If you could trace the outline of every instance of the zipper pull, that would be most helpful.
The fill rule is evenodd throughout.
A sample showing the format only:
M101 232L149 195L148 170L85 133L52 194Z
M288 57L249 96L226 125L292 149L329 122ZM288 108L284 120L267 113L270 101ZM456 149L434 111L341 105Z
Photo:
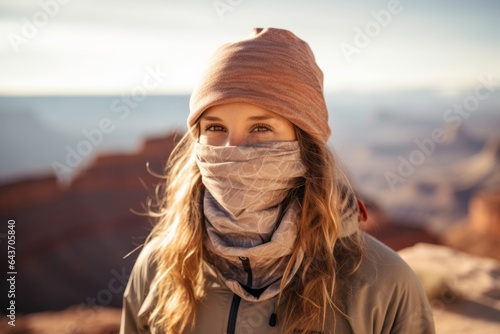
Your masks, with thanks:
M277 324L277 313L276 311L280 302L281 297L281 293L280 293L277 300L274 305L274 309L273 312L270 317L269 322L269 326L271 327L275 327Z
M277 322L277 315L274 311L271 315L270 319L269 320L269 326L274 327L276 326Z

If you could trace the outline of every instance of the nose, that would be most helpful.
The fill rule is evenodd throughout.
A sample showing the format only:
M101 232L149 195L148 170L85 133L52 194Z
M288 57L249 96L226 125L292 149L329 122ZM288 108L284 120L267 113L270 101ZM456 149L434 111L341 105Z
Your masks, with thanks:
M229 132L228 135L227 139L226 146L238 146L247 144L247 140L245 136L243 134L236 132Z

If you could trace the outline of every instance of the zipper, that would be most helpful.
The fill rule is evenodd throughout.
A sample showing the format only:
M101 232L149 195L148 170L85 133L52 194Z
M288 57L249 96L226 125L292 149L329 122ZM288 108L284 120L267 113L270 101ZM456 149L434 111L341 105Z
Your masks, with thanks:
M252 273L250 264L250 260L246 257L239 257L242 262L243 268L244 270L247 274L247 282L246 286L249 288L253 287L252 286L252 278L253 280Z
M229 314L227 332L227 334L234 334L235 332L237 316L238 311L240 302L242 298L234 293ZM252 273L249 259L246 257L239 257L242 262L243 268L247 275L247 287L251 287L253 276L252 278Z
M241 297L235 294L234 293L233 297L230 310L229 317L228 321L227 334L235 334L236 322L238 310L241 299Z

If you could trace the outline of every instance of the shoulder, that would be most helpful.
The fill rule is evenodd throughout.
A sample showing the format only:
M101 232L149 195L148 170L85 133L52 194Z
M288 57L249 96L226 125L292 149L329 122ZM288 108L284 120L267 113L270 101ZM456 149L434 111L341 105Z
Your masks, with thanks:
M364 255L359 270L357 274L359 279L359 288L374 288L379 292L385 292L399 295L397 296L403 299L406 295L411 294L423 299L426 298L423 288L416 274L404 260L393 250L369 234L362 232L364 243Z
M364 258L360 270L366 274L375 275L377 280L383 280L379 284L383 282L390 284L399 282L403 284L420 284L416 275L406 262L393 250L369 234L363 232L364 250Z
M144 278L150 278L155 271L157 264L157 255L160 249L160 243L158 238L154 238L149 241L143 245L141 250L134 265L134 271L139 275Z
M434 333L433 317L430 306L419 279L413 271L397 253L370 235L363 233L365 249L363 259L358 271L354 276L352 282L352 293L349 303L349 313L360 322L356 326L363 323L378 329L378 333L408 332L415 333Z
M126 290L125 291L125 296L141 303L149 293L150 287L154 280L157 272L157 256L160 246L158 238L154 238L145 244L144 244L131 272Z
M150 333L148 322L149 315L155 300L155 289L151 288L157 272L157 266L156 255L160 248L159 240L152 239L144 245L138 257L130 274L128 282L123 297L122 318L121 320L120 333Z

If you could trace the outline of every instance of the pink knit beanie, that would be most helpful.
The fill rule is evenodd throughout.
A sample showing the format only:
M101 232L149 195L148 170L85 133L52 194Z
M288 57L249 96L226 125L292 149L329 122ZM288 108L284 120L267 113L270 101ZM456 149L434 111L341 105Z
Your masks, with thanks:
M204 111L215 105L236 102L247 102L276 113L284 117L297 126L323 143L326 143L331 133L328 123L328 113L323 94L323 73L317 65L313 54L308 44L289 31L273 28L254 28L251 37L237 42L226 44L219 48L210 59L206 71L198 85L193 91L190 101L190 114L188 118L188 126L192 127Z

